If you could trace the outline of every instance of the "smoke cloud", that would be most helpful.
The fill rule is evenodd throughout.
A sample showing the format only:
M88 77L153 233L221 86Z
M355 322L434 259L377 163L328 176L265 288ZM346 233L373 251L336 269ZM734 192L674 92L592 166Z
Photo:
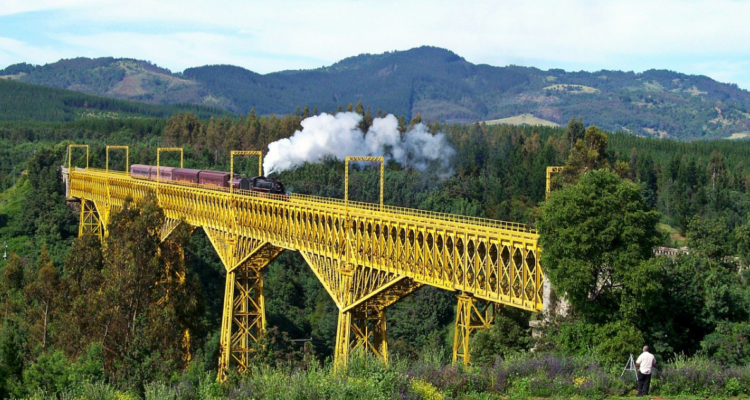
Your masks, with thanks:
M445 178L453 173L451 166L451 159L455 152L443 133L433 135L429 133L426 126L420 123L402 135L398 129L398 121L395 116L389 115L383 118L376 118L367 133L363 133L358 126L362 119L359 114L351 112L334 114L322 114L307 118L301 122L302 130L296 131L292 137L279 140L270 144L268 153L264 159L263 167L266 175L273 173L296 168L306 162L319 162L326 157L333 157L343 161L346 156L384 156L386 160L394 160L403 166L411 167L424 172L429 167Z

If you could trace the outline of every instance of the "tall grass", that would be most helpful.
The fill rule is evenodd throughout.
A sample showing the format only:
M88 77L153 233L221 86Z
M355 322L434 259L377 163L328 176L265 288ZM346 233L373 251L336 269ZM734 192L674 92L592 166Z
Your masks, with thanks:
M523 354L496 359L494 363L467 367L447 364L442 353L424 352L416 362L394 357L388 367L374 357L360 354L351 355L347 372L335 372L329 363L322 365L313 362L302 368L289 367L273 368L254 366L245 374L232 374L224 384L216 382L214 372L190 370L168 382L153 382L146 385L141 393L124 392L106 383L83 382L62 393L34 392L29 399L110 399L125 400L143 398L150 400L195 399L279 399L283 400L332 399L474 399L573 398L600 399L629 395L636 385L632 376L619 377L621 370L606 370L595 356L575 357L549 353L535 354ZM750 366L738 367L724 367L702 356L691 357L679 357L659 368L652 379L652 394L667 397L721 398L750 396Z

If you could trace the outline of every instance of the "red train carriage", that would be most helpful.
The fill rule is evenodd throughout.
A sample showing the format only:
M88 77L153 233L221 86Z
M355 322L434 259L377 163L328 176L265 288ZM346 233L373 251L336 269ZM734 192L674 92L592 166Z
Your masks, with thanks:
M208 186L229 187L229 173L225 172L206 170L201 170L198 175L199 182L201 185Z
M131 177L139 179L150 179L150 174L151 166L138 164L133 164L130 168Z
M151 166L151 177L150 179L155 181L159 178L161 182L169 182L173 180L172 177L173 170L176 168L172 167L168 167L162 166L158 167L154 166Z
M199 176L200 170L193 169L175 168L172 172L172 181L189 183L198 184L199 182Z

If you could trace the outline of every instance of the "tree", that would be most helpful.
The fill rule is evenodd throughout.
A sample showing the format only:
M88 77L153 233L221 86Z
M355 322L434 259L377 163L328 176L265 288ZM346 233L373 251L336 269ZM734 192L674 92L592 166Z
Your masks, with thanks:
M0 331L0 397L4 398L21 397L23 393L18 393L21 388L20 382L22 377L23 369L23 356L21 335L15 322L12 323L4 322Z
M577 121L574 117L569 121L565 130L564 135L565 141L569 149L573 148L577 142L579 140L584 138L585 131L585 127L580 116Z
M199 118L193 114L188 112L184 113L181 112L170 117L164 130L164 144L179 146L190 145L195 147L196 151L200 151L203 145L202 141L202 137L205 127Z
M658 281L653 278L659 268L648 261L652 255L653 247L659 243L659 235L656 227L659 217L657 212L649 209L636 185L605 169L586 172L577 183L552 192L548 201L544 203L537 224L540 234L540 244L544 249L541 261L547 274L558 293L566 293L573 307L583 316L595 321L607 322L618 315L624 316L633 315L633 303L645 308L650 300L648 294L658 289Z
M715 260L720 261L726 256L731 255L734 249L733 243L726 222L723 218L715 216L707 216L703 217L697 215L693 217L688 226L688 246L699 255Z
M102 313L101 309L104 302L99 292L104 282L102 274L103 258L101 243L98 237L91 235L86 235L75 240L72 247L65 260L58 320L56 326L56 337L55 346L64 351L69 357L75 357L82 353L92 341L101 340L102 334L101 322L98 318Z
M723 154L717 151L718 150L713 150L710 157L709 166L709 172L711 183L711 188L714 190L725 187L728 181L728 174L727 169L725 163Z
M746 322L729 322L725 321L718 324L715 331L705 337L701 344L702 348L711 359L716 360L725 365L746 365L750 360L750 323Z
M591 126L586 130L583 138L577 140L572 148L564 169L562 175L566 183L572 183L585 173L592 170L605 168L609 169L609 163L606 156L608 145L608 140L607 135L595 126Z
M54 304L59 292L59 273L52 263L50 256L44 244L37 262L37 269L35 275L30 278L30 283L26 286L25 291L34 311L30 314L31 320L32 334L38 337L38 341L42 348L46 348L48 342L50 322Z
M653 158L649 153L644 157L638 158L636 168L631 171L641 183L642 191L648 205L652 208L656 207L658 199L658 179L654 164Z
M505 357L513 353L526 351L532 343L532 339L529 333L529 312L509 307L503 307L501 312L496 312L495 317L490 329L479 329L471 342L472 360L484 364L488 364L495 361L498 356Z
M32 184L31 192L22 215L24 228L24 232L34 237L40 248L42 243L46 243L51 249L53 257L63 253L62 249L68 246L67 240L74 234L75 216L65 204L65 189L61 178L59 169L63 159L64 146L57 147L42 147L28 162L27 167L29 180Z
M409 129L413 128L414 126L423 122L423 117L422 119L421 113L418 112L411 120L409 124Z
M744 266L750 266L750 214L748 214L745 224L738 228L736 232L737 247L737 252Z

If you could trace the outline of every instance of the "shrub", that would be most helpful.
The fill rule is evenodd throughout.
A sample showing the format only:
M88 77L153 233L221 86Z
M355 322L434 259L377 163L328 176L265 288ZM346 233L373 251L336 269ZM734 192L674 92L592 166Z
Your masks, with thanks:
M711 358L724 365L744 365L750 362L750 323L746 322L733 323L731 322L721 322L717 326L714 332L704 337L701 345L706 354Z

